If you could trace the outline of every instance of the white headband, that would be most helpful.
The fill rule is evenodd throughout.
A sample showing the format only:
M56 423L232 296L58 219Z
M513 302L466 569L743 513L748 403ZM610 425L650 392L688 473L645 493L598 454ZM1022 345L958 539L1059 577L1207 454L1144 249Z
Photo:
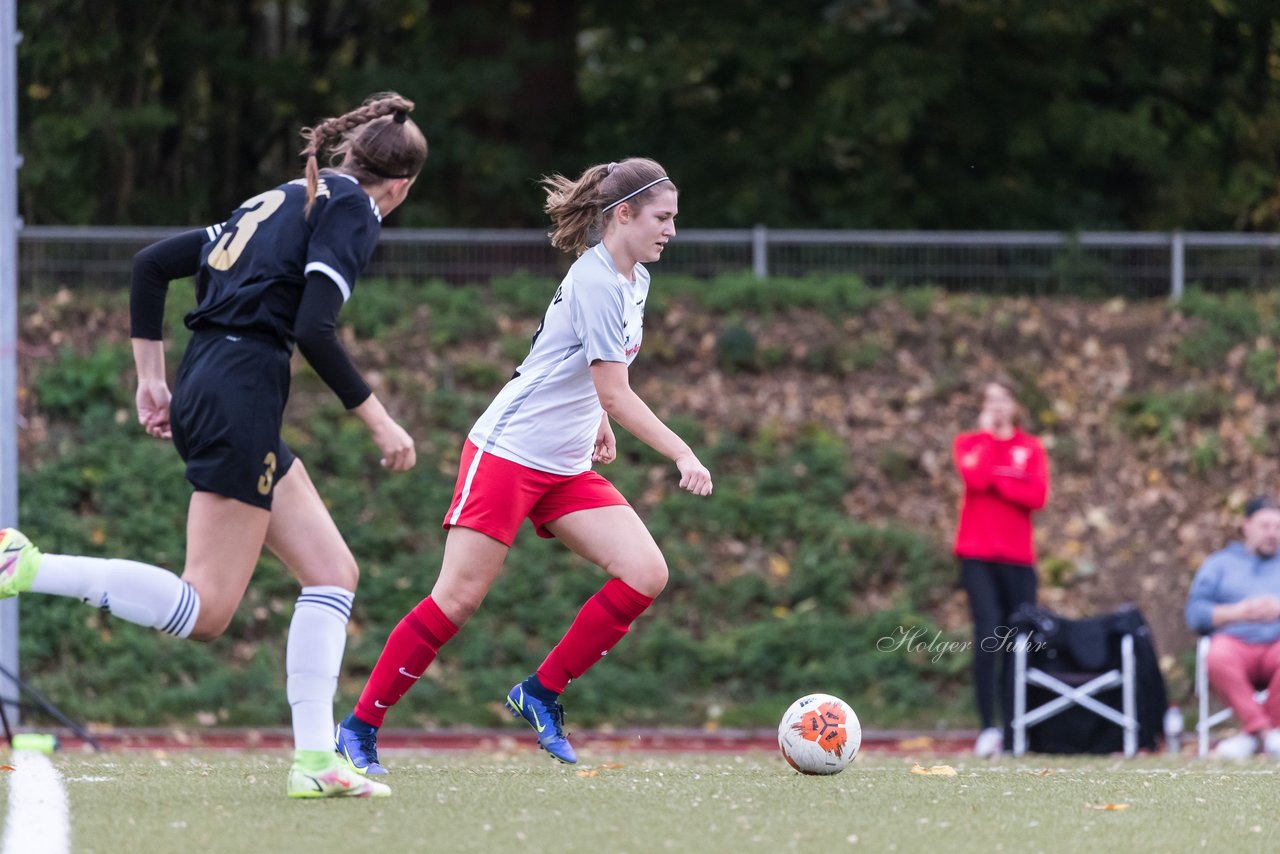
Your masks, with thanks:
M666 176L662 176L641 187L627 195L611 203L603 208L602 213L607 212L614 207L626 201L664 181L671 180Z

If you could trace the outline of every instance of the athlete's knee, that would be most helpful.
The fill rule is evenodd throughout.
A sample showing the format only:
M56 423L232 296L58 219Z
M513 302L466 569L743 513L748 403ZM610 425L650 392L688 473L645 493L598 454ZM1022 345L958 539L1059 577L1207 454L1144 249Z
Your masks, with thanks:
M664 590L669 578L669 571L664 558L659 553L642 560L626 562L611 568L611 573L643 596L655 598Z
M457 627L461 628L478 609L484 598L486 591L475 588L458 588L443 589L437 588L432 591L431 598L447 619Z
M355 592L360 576L358 564L351 553L339 556L327 570L328 579L323 583L332 586L340 587L350 592Z
M484 601L484 593L477 594L473 592L459 592L455 589L454 592L441 594L431 592L431 597L440 609L440 613L449 618L449 622L460 629L480 607L480 603Z
M194 625L187 637L192 640L208 642L216 639L227 631L239 602L224 601L226 596L220 596L217 588L206 581L194 580L192 575L187 574L182 577L194 591L198 609Z
M189 639L201 642L210 642L217 639L225 633L231 622L233 611L225 614L202 609L189 637Z
M310 555L299 561L294 571L295 576L303 587L326 586L338 587L354 594L358 584L360 573L357 561L347 548L333 550L325 555Z

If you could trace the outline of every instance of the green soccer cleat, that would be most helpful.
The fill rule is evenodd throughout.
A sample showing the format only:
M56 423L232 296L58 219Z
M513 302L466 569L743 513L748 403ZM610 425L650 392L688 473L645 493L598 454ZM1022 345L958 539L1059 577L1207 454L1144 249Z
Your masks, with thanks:
M15 528L0 529L0 599L13 597L30 589L40 564L42 556L38 548L31 543L28 538Z
M321 770L312 769L311 764L300 757L295 760L288 777L288 797L301 799L347 797L362 798L391 796L391 790L387 785L371 780L360 774L345 760L334 754L327 754Z

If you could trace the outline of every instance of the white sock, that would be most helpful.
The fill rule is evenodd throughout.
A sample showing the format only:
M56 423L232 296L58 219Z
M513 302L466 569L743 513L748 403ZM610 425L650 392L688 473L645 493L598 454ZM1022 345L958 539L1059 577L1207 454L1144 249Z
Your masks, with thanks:
M154 566L128 560L49 554L44 554L32 585L31 591L78 599L107 613L133 623L158 629L181 638L189 637L199 613L200 601L196 590L171 572Z
M290 624L286 651L287 695L292 711L295 750L334 751L334 726L333 703L346 640L346 628L355 594L337 586L303 587Z

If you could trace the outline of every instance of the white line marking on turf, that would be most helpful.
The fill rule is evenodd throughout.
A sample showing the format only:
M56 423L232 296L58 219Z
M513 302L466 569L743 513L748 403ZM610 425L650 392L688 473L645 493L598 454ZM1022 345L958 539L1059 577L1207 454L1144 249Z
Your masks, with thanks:
M66 854L70 849L70 829L67 797L58 773L47 756L37 752L20 751L13 753L11 761L15 769L9 776L9 802L1 851L5 854Z

